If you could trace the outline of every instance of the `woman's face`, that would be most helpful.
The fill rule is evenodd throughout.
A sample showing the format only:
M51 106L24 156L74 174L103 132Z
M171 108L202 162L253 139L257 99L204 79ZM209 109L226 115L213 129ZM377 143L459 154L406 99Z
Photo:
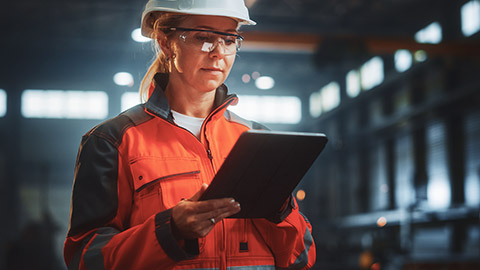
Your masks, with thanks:
M201 46L194 46L193 40L198 44L198 40L203 36L194 36L208 34L208 32L184 32L178 29L175 34L171 36L169 42L173 58L169 81L179 87L190 87L202 92L206 92L213 91L225 81L231 70L235 57L235 53L231 54L225 54L224 47L219 44L210 52ZM237 22L231 18L216 16L191 16L181 23L178 28L198 29L209 30L233 34L237 34ZM180 37L183 33L183 39Z

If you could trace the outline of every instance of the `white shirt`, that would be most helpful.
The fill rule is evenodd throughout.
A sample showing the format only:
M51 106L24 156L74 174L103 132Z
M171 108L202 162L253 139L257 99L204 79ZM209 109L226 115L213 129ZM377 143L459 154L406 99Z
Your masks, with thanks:
M173 110L171 110L173 117L175 123L180 126L186 129L196 136L198 138L200 135L201 127L205 119L206 118L198 118L185 115L177 112Z

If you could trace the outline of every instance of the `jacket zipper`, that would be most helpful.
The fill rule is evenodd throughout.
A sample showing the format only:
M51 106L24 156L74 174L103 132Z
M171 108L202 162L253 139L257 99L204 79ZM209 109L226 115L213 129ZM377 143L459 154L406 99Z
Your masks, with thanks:
M206 125L217 112L222 110L222 109L227 107L234 99L235 98L231 97L227 99L226 99L224 103L209 114L205 120L201 129L201 136L203 132L205 140L207 155L211 163L212 168L215 173L217 171L213 162L213 156L210 147L209 141L206 134Z
M206 135L206 126L213 116L224 108L228 106L235 99L232 97L228 97L222 105L218 107L207 116L202 125L200 137L203 135L205 139L205 143L204 148L205 146L207 156L210 161L211 167L214 176L216 172L215 166L213 160L213 156L210 148L209 141ZM221 222L222 227L221 236L220 260L220 269L227 270L226 247L226 243L227 237L226 232L225 221L223 218ZM193 133L184 128L179 126L172 121L165 119L168 122L176 126L185 130L193 136L203 145L200 138L196 137Z
M214 174L216 173L216 169L213 160L213 156L210 147L209 141L206 134L206 125L216 113L229 105L233 100L233 98L229 98L220 106L215 109L204 121L201 134L203 133L205 140L207 155L210 161ZM227 269L226 246L227 237L226 232L225 219L222 219L221 223L222 228L221 229L221 235L220 260L220 269L225 270Z

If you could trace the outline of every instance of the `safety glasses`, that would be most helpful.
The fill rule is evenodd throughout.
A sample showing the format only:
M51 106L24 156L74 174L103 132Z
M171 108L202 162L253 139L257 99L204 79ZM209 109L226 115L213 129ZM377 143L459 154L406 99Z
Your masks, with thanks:
M235 54L240 49L243 39L241 35L210 30L189 28L173 27L169 28L169 30L174 31L178 31L182 32L179 37L185 44L194 49L204 52L212 52L216 47L220 45L223 50L222 53L225 55L231 55Z

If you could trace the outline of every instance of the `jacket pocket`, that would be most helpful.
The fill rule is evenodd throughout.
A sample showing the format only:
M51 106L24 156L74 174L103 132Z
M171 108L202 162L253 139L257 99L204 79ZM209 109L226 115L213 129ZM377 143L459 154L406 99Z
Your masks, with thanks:
M199 161L192 158L182 158L142 157L131 161L130 165L134 183L135 193L135 200L144 202L137 204L144 216L145 217L173 207L182 199L191 197L201 188L200 169Z

